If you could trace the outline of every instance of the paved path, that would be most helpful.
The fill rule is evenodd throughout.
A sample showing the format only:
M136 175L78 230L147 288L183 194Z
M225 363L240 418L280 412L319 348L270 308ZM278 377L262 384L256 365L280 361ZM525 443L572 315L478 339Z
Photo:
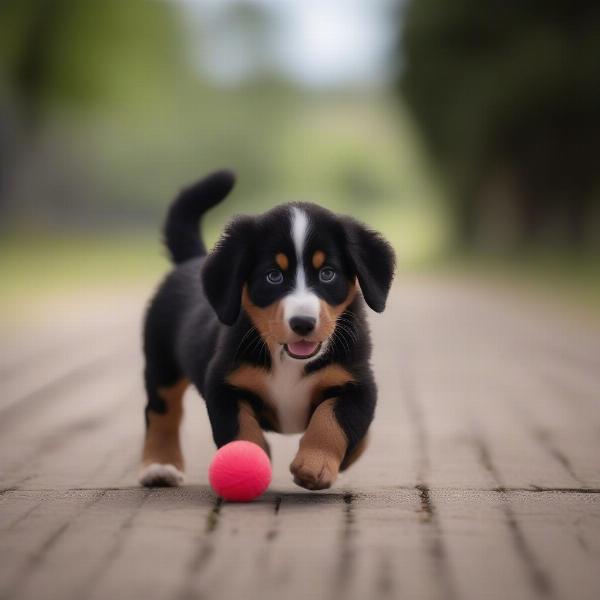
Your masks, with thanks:
M206 470L213 451L203 405L193 391L186 398L185 449L189 467L188 485L179 489L140 490L134 483L143 432L139 322L143 299L116 297L56 306L48 324L4 332L0 368L0 597L14 599L223 599L316 598L497 599L562 598L571 600L600 598L600 331L540 310L537 305L447 283L417 281L397 285L386 314L373 319L376 373L380 384L380 402L369 452L327 493L310 493L293 486L287 469L298 438L271 436L276 470L271 490L259 501L248 505L219 504L207 486Z

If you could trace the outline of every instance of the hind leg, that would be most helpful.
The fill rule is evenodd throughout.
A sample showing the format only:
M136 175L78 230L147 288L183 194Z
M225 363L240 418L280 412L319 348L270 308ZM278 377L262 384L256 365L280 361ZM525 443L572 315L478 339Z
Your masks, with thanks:
M182 378L172 385L157 387L152 382L152 378L147 376L146 383L148 402L145 412L146 416L146 432L143 450L142 467L139 476L140 483L145 486L178 486L183 482L184 474L184 461L181 449L179 434L180 426L183 415L183 396L189 384L189 380Z

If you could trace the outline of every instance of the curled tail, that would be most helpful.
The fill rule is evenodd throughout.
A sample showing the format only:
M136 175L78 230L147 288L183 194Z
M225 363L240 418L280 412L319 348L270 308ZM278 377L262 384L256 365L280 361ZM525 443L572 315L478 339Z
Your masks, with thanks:
M234 174L226 170L221 170L210 174L198 182L183 190L174 201L169 208L163 230L165 244L174 263L178 264L192 258L205 255L207 252L199 230L200 220L204 213L224 199L234 186L235 180Z

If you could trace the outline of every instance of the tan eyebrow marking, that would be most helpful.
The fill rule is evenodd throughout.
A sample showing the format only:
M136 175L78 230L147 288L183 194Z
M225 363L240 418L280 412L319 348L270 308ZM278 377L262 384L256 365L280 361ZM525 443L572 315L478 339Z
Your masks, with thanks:
M289 261L287 256L283 253L277 253L275 259L278 266L284 271L286 271L289 267Z
M324 264L325 260L325 255L323 251L319 250L317 250L313 255L312 260L313 268L318 269Z

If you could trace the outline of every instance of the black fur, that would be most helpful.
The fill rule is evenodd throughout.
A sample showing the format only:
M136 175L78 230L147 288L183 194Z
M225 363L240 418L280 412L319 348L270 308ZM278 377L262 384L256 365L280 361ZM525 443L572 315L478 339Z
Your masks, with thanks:
M146 411L164 412L165 407L156 393L157 388L172 385L183 376L190 378L205 400L215 443L219 447L235 439L238 432L238 402L244 398L253 406L265 430L271 425L262 415L260 398L249 392L234 388L226 382L227 375L244 363L270 368L272 359L267 347L252 332L252 323L241 307L242 287L246 285L251 300L256 306L266 307L289 292L292 284L289 279L296 269L294 248L290 233L290 205L283 205L257 217L242 216L233 220L212 252L207 257L198 232L198 222L204 211L227 195L233 184L233 175L219 171L183 192L171 207L165 228L166 244L177 266L165 279L149 306L144 329L145 375L148 400ZM307 212L312 226L304 259L308 265L316 248L324 251L329 265L340 275L332 282L323 284L315 270L306 281L314 292L332 306L342 304L356 276L368 305L380 313L384 308L394 271L394 255L389 245L378 235L352 219L338 216L313 204L291 204ZM376 399L376 387L370 366L371 346L362 297L358 295L348 307L339 322L332 342L323 356L306 363L305 374L313 373L333 363L339 364L352 374L355 383L323 391L323 398L337 397L334 413L347 437L349 454L365 435L374 415ZM272 286L265 277L277 252L285 252L291 261L280 286Z
M202 278L206 295L222 323L226 325L233 325L237 319L240 311L242 288L248 276L252 263L252 248L254 247L257 234L255 219L246 216L236 218L229 224L220 240L211 254L207 259L202 271Z
M191 258L202 256L206 255L206 249L198 231L199 223L203 214L221 201L229 194L235 183L235 176L227 170L222 170L213 173L195 184L183 190L172 204L168 212L164 227L164 235L165 243L175 264L179 264Z
M392 249L379 233L369 230L353 219L346 216L343 220L346 237L346 247L353 263L366 303L375 311L381 313L385 308L386 299L392 282L394 271L394 255Z

